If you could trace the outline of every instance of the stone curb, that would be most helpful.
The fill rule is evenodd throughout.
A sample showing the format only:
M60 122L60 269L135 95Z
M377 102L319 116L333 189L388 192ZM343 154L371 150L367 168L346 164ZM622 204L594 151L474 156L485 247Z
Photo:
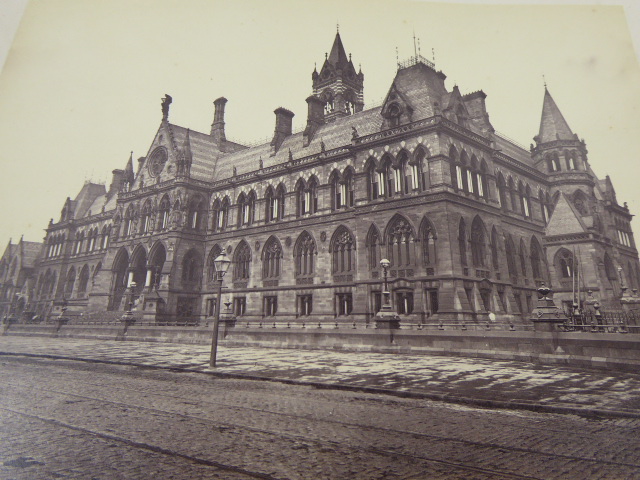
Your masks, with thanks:
M77 361L91 363L127 366L170 371L179 373L183 372L204 374L220 378L226 378L244 380L265 381L300 386L309 386L319 389L349 391L373 394L378 394L403 398L421 399L486 408L517 410L524 410L541 413L570 414L586 417L630 418L640 419L640 412L635 412L553 405L522 401L513 401L465 397L446 393L431 393L412 391L401 391L377 387L355 386L336 383L328 383L296 380L256 375L232 373L225 373L189 368L143 364L114 360L98 359L57 355L5 352L0 351L0 357L7 356Z

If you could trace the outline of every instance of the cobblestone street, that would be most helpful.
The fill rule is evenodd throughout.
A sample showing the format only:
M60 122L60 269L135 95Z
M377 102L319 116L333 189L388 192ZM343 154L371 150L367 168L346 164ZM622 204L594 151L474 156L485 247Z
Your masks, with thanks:
M197 372L176 372L140 367L4 355L0 360L2 442L0 464L0 477L7 480L65 478L90 479L206 478L235 479L503 479L507 478L552 479L640 479L640 419L587 417L495 409L481 409L432 401L229 378L219 378Z

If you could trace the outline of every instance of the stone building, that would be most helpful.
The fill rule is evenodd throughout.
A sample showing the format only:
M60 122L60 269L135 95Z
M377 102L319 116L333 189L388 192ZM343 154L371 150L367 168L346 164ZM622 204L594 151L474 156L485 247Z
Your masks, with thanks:
M42 247L42 243L24 241L22 237L16 245L10 239L0 260L0 314L2 318L10 316L17 318L22 318L24 314L30 318L35 314L26 307L34 305L33 295L35 284L35 269Z
M86 183L74 200L66 199L59 221L49 223L31 299L32 308L45 315L55 300L66 299L70 311L102 316L125 309L125 289L135 281L136 308L150 321L197 320L213 313L216 293L213 261L223 249L233 262L224 282L224 296L240 319L367 322L381 306L381 258L388 258L392 305L406 323L489 320L492 311L498 321L527 322L536 298L535 287L542 282L553 285L557 301L571 303L577 286L604 301L619 298L621 283L638 289L640 274L628 207L618 205L610 179L598 180L589 164L585 142L573 133L545 86L540 129L529 151L497 133L491 123L482 90L466 94L445 88L445 74L419 55L400 64L382 105L367 109L363 99L364 74L354 68L338 33L319 73L314 68L304 131L292 132L293 111L277 107L272 141L252 148L227 140L225 134L225 98L216 99L212 129L207 134L169 123L170 96L163 98L161 122L147 154L134 166L131 157L124 170L114 170L111 187Z

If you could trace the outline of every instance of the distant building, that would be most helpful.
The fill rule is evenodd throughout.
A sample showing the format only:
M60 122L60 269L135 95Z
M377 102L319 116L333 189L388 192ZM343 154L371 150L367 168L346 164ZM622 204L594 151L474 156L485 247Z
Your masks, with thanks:
M610 179L599 180L590 167L585 143L573 133L545 86L540 129L529 151L497 133L489 119L482 90L463 95L457 86L447 91L444 74L420 55L398 65L397 73L381 106L366 109L363 100L364 73L356 70L338 34L320 71L313 70L306 126L300 133L292 133L292 111L276 108L273 141L252 148L229 141L225 138L225 98L216 99L212 129L204 134L169 122L170 96L162 101L162 119L147 156L127 163L125 170L114 170L110 188L87 182L75 198L66 200L59 220L49 224L33 287L27 295L29 309L46 316L54 300L67 299L70 311L97 315L125 309L125 289L134 281L137 307L149 321L199 320L212 313L215 305L214 260L223 249L233 262L225 281L225 296L240 319L368 322L381 306L381 258L390 259L389 275L393 306L406 323L489 320L527 322L536 300L536 288L542 281L554 287L556 303L571 303L578 285L605 303L621 296L621 284L638 289L640 273L628 207L618 205Z

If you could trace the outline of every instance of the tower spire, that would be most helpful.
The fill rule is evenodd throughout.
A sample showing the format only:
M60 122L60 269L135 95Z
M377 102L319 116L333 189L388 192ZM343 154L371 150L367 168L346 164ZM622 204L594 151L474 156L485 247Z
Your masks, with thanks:
M549 92L545 81L545 92L540 126L539 133L536 139L538 143L544 143L559 140L573 140L577 138L572 131Z

